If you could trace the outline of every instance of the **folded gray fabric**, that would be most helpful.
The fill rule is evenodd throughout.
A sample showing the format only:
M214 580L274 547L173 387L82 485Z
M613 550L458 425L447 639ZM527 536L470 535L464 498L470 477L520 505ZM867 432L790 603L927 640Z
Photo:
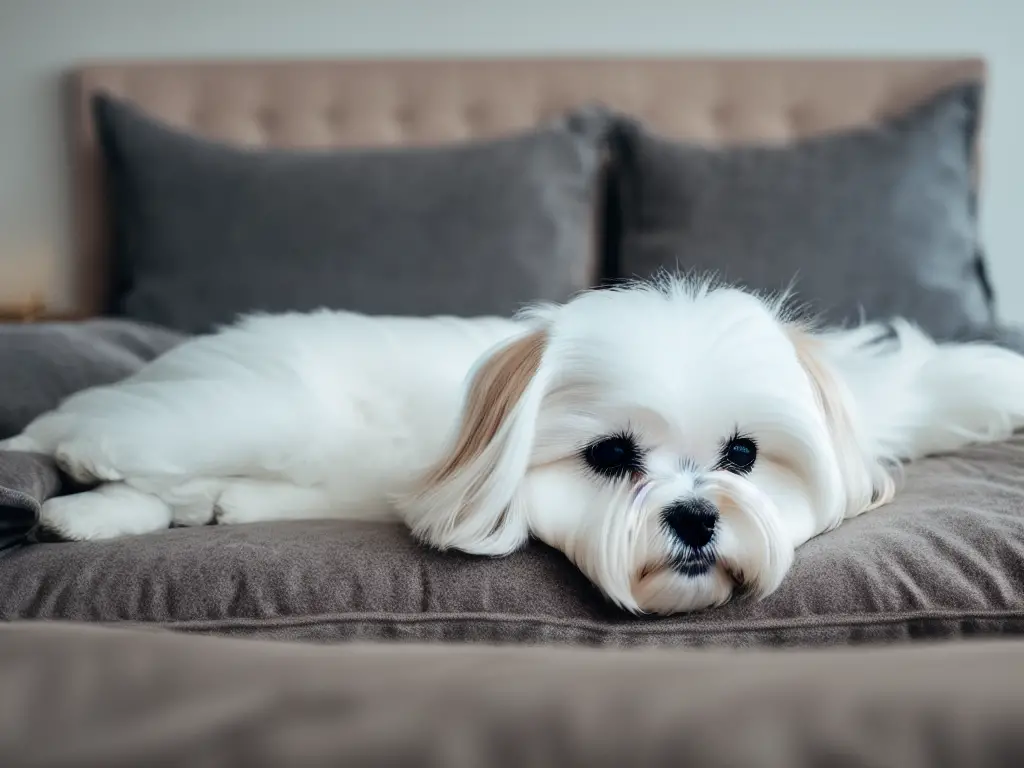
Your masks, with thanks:
M23 541L36 524L42 503L61 489L61 476L50 458L36 454L0 452L0 550L9 548Z

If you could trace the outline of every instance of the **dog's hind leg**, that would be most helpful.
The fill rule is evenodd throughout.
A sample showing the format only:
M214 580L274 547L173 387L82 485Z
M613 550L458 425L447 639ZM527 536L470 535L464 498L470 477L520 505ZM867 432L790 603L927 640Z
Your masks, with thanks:
M226 480L226 485L215 503L215 517L219 525L282 520L338 519L397 523L401 521L395 510L383 496L377 499L362 496L346 497L323 486L300 486L289 483L254 479L235 478Z
M216 381L189 380L181 381L127 382L114 386L85 391L68 400L60 408L38 418L4 447L10 450L37 450L54 457L60 468L80 483L115 482L144 478L183 479L272 473L277 464L286 463L295 446L303 444L303 430L310 421L306 404L292 393L233 387Z
M215 518L218 524L235 524L267 521L336 518L344 516L327 490L320 487L308 487L279 482L244 479L235 479L228 483L215 503Z

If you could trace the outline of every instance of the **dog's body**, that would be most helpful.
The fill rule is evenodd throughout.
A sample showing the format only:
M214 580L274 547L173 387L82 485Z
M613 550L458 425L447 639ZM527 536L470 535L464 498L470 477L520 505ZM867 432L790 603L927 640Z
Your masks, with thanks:
M801 543L892 497L896 464L982 440L1001 440L1024 423L1024 358L989 345L936 345L907 323L816 333L786 318L780 304L707 283L668 282L587 293L560 307L542 307L517 319L381 318L334 312L253 317L219 333L189 340L123 382L78 393L0 448L52 454L70 475L96 488L46 502L41 523L68 539L105 538L181 525L327 517L404 521L417 536L433 546L499 556L520 547L531 534L562 550L614 601L630 610L669 613L723 603L738 587L762 596L777 588Z
M460 408L467 373L488 349L521 331L521 324L503 318L372 318L347 312L323 312L250 317L220 332L187 340L123 382L74 394L55 411L35 421L7 447L52 454L73 478L87 484L98 480L116 486L52 500L43 514L43 524L70 540L104 538L179 525L328 517L399 521L389 496L418 471L439 460ZM154 510L144 521L135 506L141 502ZM111 495L119 500L125 514L115 513ZM166 504L152 505L153 495Z

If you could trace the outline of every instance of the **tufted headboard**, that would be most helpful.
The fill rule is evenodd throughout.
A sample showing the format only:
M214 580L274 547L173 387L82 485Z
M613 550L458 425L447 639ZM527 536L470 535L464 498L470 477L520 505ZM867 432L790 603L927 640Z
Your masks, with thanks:
M74 253L67 255L69 275L54 276L44 298L43 316L51 304L67 306L74 317L95 314L102 305L107 275L108 230L101 167L89 109L90 96L101 89L128 99L166 121L209 137L252 146L304 147L415 144L493 136L524 128L570 107L597 102L645 119L654 129L674 137L716 144L750 141L778 142L869 122L908 106L955 82L985 77L985 63L978 59L911 60L549 59L519 59L164 62L93 63L71 72L71 129L75 183Z

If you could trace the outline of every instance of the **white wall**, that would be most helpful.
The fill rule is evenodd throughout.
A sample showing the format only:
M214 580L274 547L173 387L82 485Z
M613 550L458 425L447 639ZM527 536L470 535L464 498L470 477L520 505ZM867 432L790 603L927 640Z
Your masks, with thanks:
M88 57L161 57L306 56L380 54L527 54L534 53L733 54L984 55L992 69L986 137L983 228L1004 317L1024 322L1024 265L1018 249L1024 217L1018 201L1024 167L1024 3L1015 0L625 0L189 0L0 0L0 302L22 295L32 280L41 280L68 247L66 170L60 133L58 77L62 70ZM12 274L11 261L33 253L38 267L36 274Z

